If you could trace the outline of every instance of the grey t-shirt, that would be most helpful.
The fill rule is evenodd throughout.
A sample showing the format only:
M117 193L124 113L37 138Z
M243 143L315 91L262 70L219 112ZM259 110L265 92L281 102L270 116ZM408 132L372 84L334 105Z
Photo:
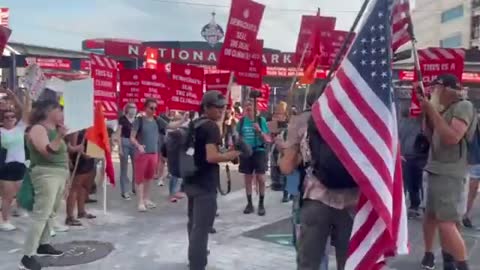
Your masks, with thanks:
M160 122L156 119L154 120L150 120L145 117L139 117L134 121L132 129L137 132L137 139L140 144L144 145L145 149L145 153L153 154L154 153L158 153L159 149L159 142L160 134L159 129L163 129L166 127L163 125L164 121ZM142 127L139 133L140 121L142 121Z
M462 139L458 144L452 145L444 144L441 139L439 134L434 130L432 135L429 156L425 170L433 174L442 175L463 179L467 172L467 139ZM449 125L453 118L463 121L469 128L465 137L468 137L472 129L472 122L474 119L474 108L472 103L466 100L462 100L450 106L442 115Z

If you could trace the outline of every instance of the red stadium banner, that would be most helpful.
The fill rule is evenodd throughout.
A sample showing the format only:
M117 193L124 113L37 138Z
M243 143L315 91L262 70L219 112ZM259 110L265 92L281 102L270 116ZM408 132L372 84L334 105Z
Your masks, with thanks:
M140 108L143 110L143 104L145 103L146 99L151 98L157 100L157 114L159 114L167 111L168 102L170 98L170 80L165 72L160 71L151 69L142 69L139 71L140 75L140 97L141 95L140 101L142 104Z
M91 75L94 82L94 99L95 103L101 102L104 108L104 113L107 120L113 120L118 118L117 91L117 65L116 61L104 56L97 55L92 53L90 57L92 70Z
M120 83L120 87L119 100L120 108L124 108L127 103L135 103L138 109L142 107L141 97L140 84L140 74L139 70L121 70L119 73Z
M232 0L229 19L224 43L219 56L218 65L219 69L234 71L248 71L252 48L255 44L257 37L265 6L250 0Z
M249 69L246 71L237 71L236 73L237 83L241 85L253 87L258 88L262 87L262 81L264 70L264 66L262 60L263 40L257 40L252 48L251 53L251 58L249 62Z
M171 65L171 75L172 79L171 98L168 107L175 110L188 111L198 111L203 95L203 90L204 72L203 68L181 64L173 63Z

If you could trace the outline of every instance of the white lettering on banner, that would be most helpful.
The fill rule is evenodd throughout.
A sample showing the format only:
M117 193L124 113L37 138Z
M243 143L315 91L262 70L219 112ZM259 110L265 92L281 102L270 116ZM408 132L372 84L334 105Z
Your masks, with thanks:
M272 55L272 63L276 64L279 63L279 55Z
M160 48L158 49L159 53L159 57L161 58L165 58L165 53L167 49L168 48Z
M193 53L193 60L196 61L203 61L203 53L202 53L195 51Z
M202 83L202 81L200 80L188 77L186 77L179 75L172 75L172 78L175 80L184 82L194 84L201 85Z
M237 73L242 77L251 78L260 78L260 74L255 72L254 70L252 74L252 72L241 72Z
M257 26L253 24L251 24L247 22L240 20L236 18L232 18L230 22L231 25L237 26L243 29L253 32L257 32Z
M191 85L183 84L182 83L181 88L184 90L193 91L193 87Z
M133 45L128 45L128 54L130 55L134 55L138 56L139 54L139 46Z
M216 56L217 55L213 52L211 52L208 57L208 61L216 62L217 61Z
M116 97L115 92L105 91L99 90L95 90L95 96L99 97L103 97L114 98Z
M190 55L189 55L188 51L182 50L179 53L179 57L180 59L186 61L184 60L188 60Z
M98 77L102 77L113 78L113 72L107 70L99 69L95 69L95 76Z
M139 82L129 81L124 81L123 80L122 85L127 86L139 86L140 84Z
M175 96L174 96L170 99L175 102L179 102L184 104L197 105L197 106L200 105L200 101L199 101L196 99L187 98Z
M159 82L147 81L142 81L144 80L141 81L142 85L156 87L162 88L166 88L166 85L163 83Z
M95 80L95 86L103 87L108 88L113 88L113 82L109 81L102 80L96 79Z

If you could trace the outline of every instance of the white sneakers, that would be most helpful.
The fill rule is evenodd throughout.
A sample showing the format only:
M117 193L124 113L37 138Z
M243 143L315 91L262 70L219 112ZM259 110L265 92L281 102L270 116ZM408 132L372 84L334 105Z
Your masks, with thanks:
M138 211L141 212L145 212L149 209L152 209L157 207L157 205L151 201L150 200L146 200L144 204L139 204L138 207Z
M4 222L0 223L0 231L2 231L7 232L16 230L16 227L11 223L7 221L8 222Z

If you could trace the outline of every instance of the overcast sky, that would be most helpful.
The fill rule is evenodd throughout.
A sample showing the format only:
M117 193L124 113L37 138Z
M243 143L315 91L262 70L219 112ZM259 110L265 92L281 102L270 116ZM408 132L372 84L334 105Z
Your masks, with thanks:
M10 7L10 25L13 31L12 40L25 43L78 50L81 49L81 41L90 38L121 38L136 39L144 41L164 41L168 40L189 41L198 41L203 40L200 34L201 27L209 22L213 11L217 13L216 20L224 29L228 18L230 0L1 0L0 7ZM337 30L348 30L353 22L356 13L360 8L362 0L257 0L266 6L259 37L265 40L265 47L289 51L294 51L297 36L299 31L301 15L306 14L314 15L319 6L322 15L337 17Z

